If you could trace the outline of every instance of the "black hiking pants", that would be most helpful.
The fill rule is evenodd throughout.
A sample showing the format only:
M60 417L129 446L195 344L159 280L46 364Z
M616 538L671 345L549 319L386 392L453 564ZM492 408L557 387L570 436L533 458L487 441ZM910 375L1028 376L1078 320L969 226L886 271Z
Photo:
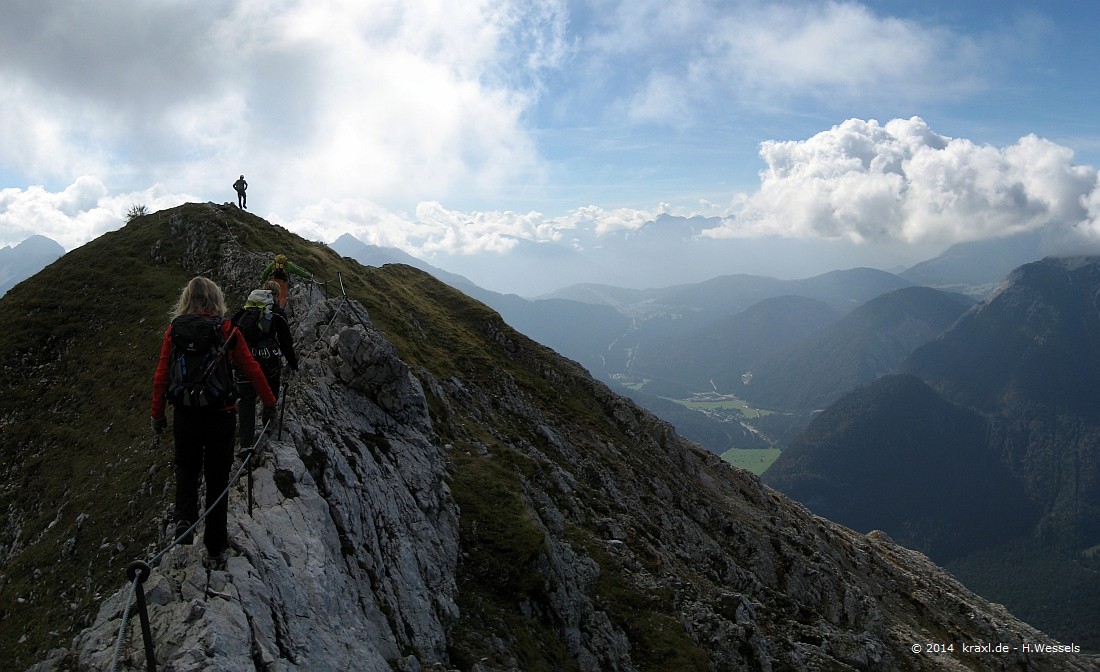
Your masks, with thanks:
M205 505L210 509L205 520L204 544L210 556L217 556L225 550L228 542L227 523L228 493L214 508L209 507L227 488L232 465L235 428L235 413L231 410L213 410L175 407L173 430L175 449L174 457L176 477L175 516L177 523L183 520L193 524L199 518L199 479L204 476L206 484Z

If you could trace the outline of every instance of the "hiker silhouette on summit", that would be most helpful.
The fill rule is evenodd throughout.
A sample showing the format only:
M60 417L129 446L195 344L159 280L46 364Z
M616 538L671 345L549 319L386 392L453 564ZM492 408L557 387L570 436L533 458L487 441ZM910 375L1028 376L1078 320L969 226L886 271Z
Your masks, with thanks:
M272 280L250 293L244 305L232 318L231 323L239 329L249 346L253 356L260 365L271 391L278 400L284 359L292 371L298 371L298 361L294 348L293 338L286 314L273 298L281 291L279 285ZM238 372L235 376L235 382L240 398L238 413L240 422L239 433L241 450L251 448L255 438L255 402L258 394L249 379Z
M183 536L199 518L199 477L205 477L207 514L203 539L209 557L220 564L228 545L227 520L227 497L210 506L228 486L233 457L237 405L231 370L241 370L251 383L264 406L263 419L265 423L274 418L276 401L260 365L253 357L245 340L224 316L226 309L223 293L213 281L200 276L192 279L184 288L172 313L172 321L165 333L154 378L151 412L153 432L159 437L167 427L166 406L170 402L174 408L173 428L176 488L175 497L175 537L187 544L191 543L193 533Z
M285 308L288 292L289 272L307 279L312 279L311 273L293 263L283 254L279 254L264 268L260 278L260 283L264 284L269 277L279 284L280 291L276 301L280 308Z
M248 185L242 173L239 178L233 185L233 187L237 194L238 198L238 206L243 209L247 209L246 201L247 203L246 192Z

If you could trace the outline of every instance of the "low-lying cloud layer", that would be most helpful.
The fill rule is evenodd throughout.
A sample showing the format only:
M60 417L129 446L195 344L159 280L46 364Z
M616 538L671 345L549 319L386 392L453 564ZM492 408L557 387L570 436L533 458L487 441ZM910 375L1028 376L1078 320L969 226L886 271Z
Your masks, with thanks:
M1100 191L1095 167L1074 164L1072 150L1031 135L1010 146L999 148L936 134L922 119L915 118L884 123L852 119L803 141L765 141L759 153L765 165L757 192L736 195L728 208L705 203L692 212L660 204L650 210L585 206L553 218L537 212L518 213L503 211L459 212L436 202L421 202L413 214L399 213L364 199L323 200L285 217L271 212L271 219L312 239L330 241L347 231L366 243L399 248L418 256L506 253L520 241L568 243L582 230L598 237L610 232L636 229L664 214L711 217L716 223L702 234L714 238L775 236L846 241L853 244L946 245L1042 229L1078 248L1100 242ZM58 194L40 188L0 190L0 226L9 245L39 232L70 248L118 226L129 208L140 203L153 210L196 199L185 194L169 194L161 187L124 195L112 195L96 178L83 177Z

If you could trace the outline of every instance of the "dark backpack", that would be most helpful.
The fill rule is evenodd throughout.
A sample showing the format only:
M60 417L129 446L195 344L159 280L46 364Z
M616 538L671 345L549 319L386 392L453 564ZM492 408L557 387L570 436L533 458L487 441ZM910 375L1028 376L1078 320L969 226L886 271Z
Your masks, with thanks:
M273 304L270 290L254 290L239 313L234 318L233 323L239 329L250 349L253 356L261 366L266 375L281 367L281 351L272 325L273 313Z
M173 320L171 329L172 351L167 398L170 403L178 407L206 408L223 408L236 401L236 391L232 381L227 357L228 341L224 338L222 330L222 318L199 315L182 315Z
M271 334L272 320L272 310L270 305L249 305L247 302L235 324L241 332L249 346L253 348L268 347L273 339Z

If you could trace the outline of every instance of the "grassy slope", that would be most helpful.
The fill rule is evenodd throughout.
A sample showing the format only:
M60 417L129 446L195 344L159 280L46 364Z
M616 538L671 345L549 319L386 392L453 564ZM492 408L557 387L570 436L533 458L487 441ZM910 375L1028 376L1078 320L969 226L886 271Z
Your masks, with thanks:
M101 598L125 585L125 566L159 546L163 520L170 511L173 484L169 442L159 451L151 445L148 420L151 380L168 314L186 280L198 273L207 274L227 288L227 302L239 304L247 285L210 273L212 268L181 268L187 243L172 234L172 216L211 222L205 244L198 245L207 259L220 253L217 234L230 228L243 245L263 243L249 259L257 280L271 249L284 250L303 266L339 260L338 255L244 213L228 216L203 204L192 204L142 217L75 250L10 291L0 302L0 364L4 381L0 389L0 506L5 522L0 530L0 548L4 553L0 597L0 669L20 669L40 658L45 649L63 646L94 617ZM151 254L158 240L161 264Z
M150 381L169 305L188 275L178 267L156 267L148 263L153 242L163 236L167 223L153 220L132 223L125 231L108 234L74 251L11 290L0 303L0 358L3 368L0 474L0 508L9 521L2 530L6 559L0 591L0 650L5 652L0 668L22 668L34 660L44 647L65 645L95 612L99 598L124 582L124 567L154 541L158 518L166 503L163 488L170 474L170 457L153 450L147 438ZM162 252L170 255L176 251L167 245Z
M781 453L780 449L769 448L763 449L743 449L733 448L722 454L722 458L731 464L759 475L763 473L774 463Z

